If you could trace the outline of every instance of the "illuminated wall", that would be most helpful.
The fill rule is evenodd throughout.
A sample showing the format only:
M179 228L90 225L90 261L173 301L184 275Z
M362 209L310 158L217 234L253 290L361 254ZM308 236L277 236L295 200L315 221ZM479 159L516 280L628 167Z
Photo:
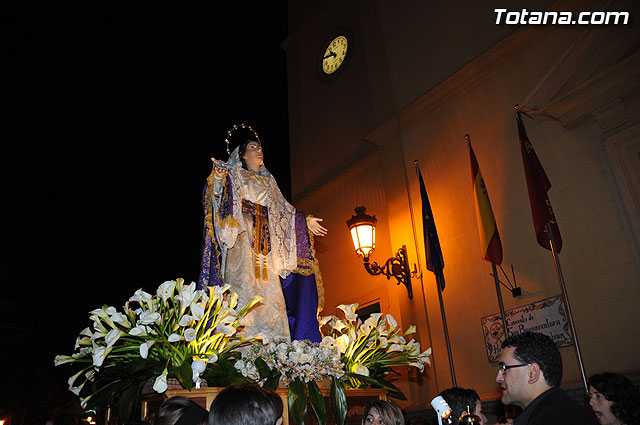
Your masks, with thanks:
M468 45L458 51L449 47L462 45L447 5L431 10L430 27L420 25L428 12L420 5L389 10L386 2L321 2L303 12L292 5L290 38L283 44L288 53L292 164L292 191L296 207L324 218L330 235L315 240L326 291L325 313L334 314L336 304L380 300L383 311L393 314L404 328L416 324L422 348L434 347L434 366L423 374L411 373L400 385L410 399L404 405L421 405L452 384L434 276L425 268L419 190L413 160L419 160L442 245L447 286L443 296L458 386L473 387L486 399L497 397L496 367L487 360L480 318L499 312L490 264L481 258L471 184L469 157L464 135L469 133L485 180L502 239L505 271L513 265L522 295L516 298L503 289L504 308L510 309L561 294L551 254L536 243L521 158L513 105L534 106L549 119L525 120L529 136L553 186L549 194L565 243L560 257L587 375L605 371L640 372L640 332L633 316L640 299L640 90L640 57L636 44L640 37L638 26L595 28L526 27L496 29L479 17L477 26L463 29ZM353 250L345 222L359 204L378 217L377 249L372 259L382 263L402 245L407 245L411 269L416 262L424 277L412 279L414 298L409 301L405 288L381 277L369 277ZM323 81L310 71L326 35L345 25L352 29L355 50L343 71L333 79ZM565 367L564 386L580 386L581 378L573 347L561 348ZM554 2L551 10L596 10L599 2L586 1L577 3ZM629 1L616 4L616 8L637 13L638 6ZM426 62L424 52L444 55Z

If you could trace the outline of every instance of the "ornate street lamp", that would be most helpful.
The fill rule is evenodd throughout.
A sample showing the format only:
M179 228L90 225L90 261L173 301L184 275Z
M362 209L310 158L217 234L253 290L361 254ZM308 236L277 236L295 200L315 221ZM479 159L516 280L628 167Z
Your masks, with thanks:
M388 280L392 276L396 278L398 285L402 283L407 288L409 299L413 298L411 283L411 274L408 263L407 257L406 246L403 245L398 251L395 256L386 260L384 266L380 266L375 262L370 262L369 257L375 250L375 228L377 221L375 215L371 216L365 213L366 209L363 205L355 208L356 215L347 220L347 225L350 230L356 253L362 256L364 261L364 266L367 272L373 276L383 274Z

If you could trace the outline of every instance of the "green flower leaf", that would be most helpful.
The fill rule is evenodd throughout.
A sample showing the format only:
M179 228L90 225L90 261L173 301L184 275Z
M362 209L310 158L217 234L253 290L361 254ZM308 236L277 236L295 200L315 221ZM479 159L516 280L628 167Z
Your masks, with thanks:
M330 394L330 404L334 420L337 425L344 425L345 423L347 411L347 404L346 391L343 382L333 376L332 378Z
M185 361L179 366L175 366L171 365L170 368L178 380L185 389L190 390L193 386L193 374L191 366L189 362Z
M255 361L255 365L258 370L261 379L263 379L269 377L272 373L269 367L265 361L261 357L257 357Z
M307 384L310 403L311 405L319 425L326 425L327 419L327 413L324 398L321 391L315 381L311 381Z
M290 382L289 387L288 399L289 413L291 420L297 425L304 425L307 411L307 400L305 384L301 380L297 379Z
M135 381L125 389L122 393L119 400L119 417L126 423L131 422L135 420L134 415L135 409L139 403L139 385Z

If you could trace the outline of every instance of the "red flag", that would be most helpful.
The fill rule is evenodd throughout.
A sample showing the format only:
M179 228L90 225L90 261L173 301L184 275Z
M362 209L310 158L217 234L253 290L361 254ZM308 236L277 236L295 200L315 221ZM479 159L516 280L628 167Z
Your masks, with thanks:
M470 154L472 183L473 187L477 221L482 253L484 259L499 265L501 264L503 256L501 241L489 198L487 190L472 147L468 140L468 145Z
M550 222L556 246L557 252L560 252L562 247L562 240L557 222L554 215L547 193L552 186L527 136L519 109L516 116L526 179L534 225L535 230L538 243L545 249L551 250L549 236L547 232L546 223Z

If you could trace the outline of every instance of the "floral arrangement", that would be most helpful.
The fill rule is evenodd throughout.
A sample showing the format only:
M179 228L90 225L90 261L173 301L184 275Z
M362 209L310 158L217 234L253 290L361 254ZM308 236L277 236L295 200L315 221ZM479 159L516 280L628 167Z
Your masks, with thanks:
M230 285L209 287L206 291L196 290L195 283L185 285L183 279L161 283L154 296L140 289L124 304L122 311L105 305L88 313L93 325L80 332L72 355L58 355L55 359L56 366L69 363L80 367L68 381L70 390L80 397L82 406L94 410L101 410L118 402L121 419L130 420L143 386L152 380L154 390L162 394L168 387L168 377L176 378L185 389L199 388L204 379L209 386L226 386L241 383L254 383L274 389L281 383L289 388L288 399L290 419L297 424L304 424L308 401L320 425L326 423L327 415L323 394L317 383L330 381L330 405L335 423L344 425L347 409L346 388L386 388L390 396L404 399L404 394L387 379L394 367L411 366L423 370L425 363L430 365L431 348L421 353L419 343L405 338L416 331L414 326L403 332L391 315L373 314L363 322L356 315L357 304L339 306L345 317L325 316L320 322L325 335L321 343L306 341L270 341L262 335L240 337L238 331L243 325L245 315L262 298L256 297L246 305L238 306L238 295L230 290Z
M307 341L294 341L290 343L279 341L262 344L256 341L235 364L236 369L245 377L266 387L275 388L281 380L289 389L289 414L294 423L303 425L307 412L308 399L319 424L326 423L327 414L322 393L316 383L328 378L331 383L329 400L335 422L343 425L346 417L346 388L375 387L389 389L389 396L404 399L404 394L386 378L394 367L407 366L418 367L422 372L425 363L430 365L431 348L421 353L419 343L413 340L408 341L404 338L416 331L414 326L403 332L392 315L373 314L362 323L355 312L359 304L338 306L345 316L342 320L334 315L321 318L321 325L330 329L320 344Z
M423 371L425 363L430 365L431 348L421 353L419 343L412 339L407 341L405 337L416 332L416 327L412 326L403 332L391 314L374 313L362 323L358 318L356 311L358 304L337 306L344 312L345 318L341 319L335 316L326 316L322 318L321 325L330 327L328 335L324 337L321 345L337 347L341 354L346 371L349 388L359 388L370 385L389 389L391 396L404 399L403 395L398 389L385 379L394 367L407 366L413 366Z
M240 337L236 335L248 310L262 299L258 296L245 306L238 306L238 295L230 290L230 285L210 287L208 291L196 290L195 282L185 286L183 279L165 282L158 287L155 296L140 289L125 303L122 312L113 307L104 306L89 313L93 326L85 328L76 339L75 351L71 356L59 355L55 357L55 366L73 362L82 366L69 380L69 389L81 398L82 407L101 408L119 401L121 419L130 417L139 398L141 387L150 379L154 379L153 389L160 393L166 391L168 377L175 377L184 388L199 387L203 378L219 385L229 385L243 380L233 367L233 356L237 354L236 349L255 341L254 337Z

